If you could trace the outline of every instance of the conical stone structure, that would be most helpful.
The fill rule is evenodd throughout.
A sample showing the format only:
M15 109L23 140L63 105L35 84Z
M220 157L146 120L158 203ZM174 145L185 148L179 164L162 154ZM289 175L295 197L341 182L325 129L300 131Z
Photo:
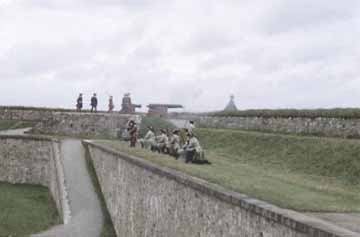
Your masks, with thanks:
M236 104L235 106L234 98L233 94L230 98L230 101L225 108L224 111L236 111L238 110Z

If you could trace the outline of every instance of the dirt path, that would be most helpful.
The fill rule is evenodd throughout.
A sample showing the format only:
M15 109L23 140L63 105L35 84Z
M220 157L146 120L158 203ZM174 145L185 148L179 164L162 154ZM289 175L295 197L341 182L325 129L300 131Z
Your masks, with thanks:
M72 217L69 224L54 227L48 231L33 236L72 237L81 237L85 236L90 237L98 237L101 231L103 219L101 207L89 175L86 165L84 148L79 140L63 140L61 146L61 150L63 158L67 186L69 195Z

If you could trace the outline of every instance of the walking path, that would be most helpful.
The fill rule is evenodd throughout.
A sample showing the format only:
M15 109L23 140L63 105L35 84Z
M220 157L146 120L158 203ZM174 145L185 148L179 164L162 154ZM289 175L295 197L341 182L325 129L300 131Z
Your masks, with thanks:
M18 129L6 130L0 131L0 135L22 135L27 132L31 130L33 128L21 128L23 129Z
M61 142L61 155L63 159L67 189L69 198L72 218L71 218L69 224L56 226L45 232L32 236L39 237L96 237L100 236L103 223L103 218L101 206L89 175L85 158L85 152L80 140L68 139ZM32 128L26 128L24 129L20 129L1 131L0 135L22 135Z
M65 170L65 174L71 209L72 217L69 223L70 224L57 226L43 233L35 235L33 236L40 237L50 236L53 237L81 237L85 236L90 237L96 237L100 236L103 222L103 219L101 207L86 166L85 152L80 140L68 140L63 140L61 144L61 151Z

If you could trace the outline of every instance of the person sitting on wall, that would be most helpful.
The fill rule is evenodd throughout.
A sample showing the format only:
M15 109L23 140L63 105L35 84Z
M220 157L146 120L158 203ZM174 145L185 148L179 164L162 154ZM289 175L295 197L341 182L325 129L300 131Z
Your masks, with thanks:
M170 137L169 146L169 154L177 159L179 156L179 152L181 147L180 146L180 135L179 137L180 132L177 128L175 131L174 129L172 136Z
M91 107L91 112L97 112L97 108L98 102L96 93L94 93L91 99L91 105L90 103Z
M203 154L201 145L200 145L199 141L192 132L190 132L187 134L188 140L186 144L185 144L183 148L185 152L185 163L194 162L194 161L202 159Z
M77 111L81 111L83 106L83 97L82 93L80 93L78 98L77 99L76 109Z
M154 130L152 126L149 126L148 129L148 131L143 139L139 139L139 142L142 148L149 149L147 148L151 147L155 146L155 137L156 139L155 135Z
M161 133L160 135L156 137L156 145L151 149L154 151L158 151L160 153L167 153L168 141L169 140L167 134L166 130L165 129L161 129L160 131Z
M128 125L128 128L127 128L129 136L130 136L130 147L134 147L136 146L137 138L138 129L135 121L131 120L130 121Z

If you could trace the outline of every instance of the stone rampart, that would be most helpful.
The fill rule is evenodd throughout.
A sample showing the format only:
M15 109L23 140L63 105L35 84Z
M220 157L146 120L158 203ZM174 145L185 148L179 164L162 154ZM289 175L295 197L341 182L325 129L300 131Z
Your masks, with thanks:
M125 128L129 119L134 119L140 122L140 116L136 115L129 115L117 113L105 113L101 112L97 113L82 112L54 110L48 109L34 108L0 107L0 120L20 120L37 122L32 132L38 134L52 134L72 136L87 136L110 137L116 137L119 131Z
M90 141L84 141L83 144L87 147L88 155L93 164L109 211L118 236L136 237L140 236L155 237L181 237L185 236L192 237L273 237L329 237L342 236L353 237L358 236L349 231L339 228L320 220L295 212L283 209L243 195L225 190L220 187L170 169L161 167L139 158L127 155L103 146L95 144Z
M270 117L266 118L262 117L218 117L206 116L191 114L193 115L180 115L170 117L174 122L179 121L180 125L185 123L181 121L194 120L197 127L206 128L216 128L254 130L258 131L273 132L299 134L319 135L336 137L355 138L360 138L360 119L323 118L321 117L314 118L294 117L285 118L275 117Z
M42 185L48 187L55 202L59 212L63 219L64 223L67 223L70 217L70 212L65 185L64 169L60 153L59 145L58 141L52 139L32 136L20 136L0 135L0 181L16 184L27 184Z

